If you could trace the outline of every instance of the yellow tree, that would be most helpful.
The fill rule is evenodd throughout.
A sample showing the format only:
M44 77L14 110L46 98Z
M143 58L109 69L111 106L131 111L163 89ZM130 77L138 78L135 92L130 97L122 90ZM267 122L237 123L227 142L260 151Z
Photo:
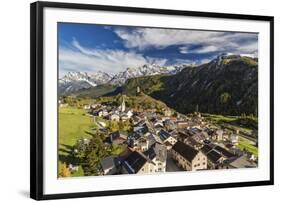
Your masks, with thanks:
M117 121L110 121L109 128L111 132L115 132L115 131L119 130L119 126Z
M67 163L63 163L60 174L61 177L70 177L71 173L69 169L66 164Z

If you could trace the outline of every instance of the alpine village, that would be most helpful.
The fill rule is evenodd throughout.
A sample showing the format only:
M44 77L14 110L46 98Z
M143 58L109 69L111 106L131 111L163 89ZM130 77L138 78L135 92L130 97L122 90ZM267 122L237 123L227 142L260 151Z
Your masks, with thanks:
M162 67L154 65L147 65L137 68L127 68L126 71L115 75L99 72L92 75L81 72L71 72L59 79L58 86L59 95L58 100L59 131L58 162L58 177L65 177L134 174L148 174L180 171L184 172L220 169L253 168L258 168L258 159L257 68L257 58L235 55L222 54L215 59L205 64L194 66L183 65L168 67Z

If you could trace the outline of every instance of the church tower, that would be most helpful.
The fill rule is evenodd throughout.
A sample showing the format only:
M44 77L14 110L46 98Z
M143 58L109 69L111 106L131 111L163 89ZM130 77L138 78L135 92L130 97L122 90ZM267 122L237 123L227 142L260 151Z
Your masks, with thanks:
M137 86L136 95L139 95L141 91L139 86Z
M126 109L124 96L122 96L122 101L121 108L121 112L125 112Z

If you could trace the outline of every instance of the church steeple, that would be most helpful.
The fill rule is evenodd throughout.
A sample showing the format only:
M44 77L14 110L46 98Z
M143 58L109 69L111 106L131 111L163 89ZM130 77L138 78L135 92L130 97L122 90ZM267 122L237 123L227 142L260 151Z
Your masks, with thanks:
M121 108L121 112L125 112L126 109L124 96L122 96L122 101Z
M137 86L136 95L139 95L141 91L139 86Z

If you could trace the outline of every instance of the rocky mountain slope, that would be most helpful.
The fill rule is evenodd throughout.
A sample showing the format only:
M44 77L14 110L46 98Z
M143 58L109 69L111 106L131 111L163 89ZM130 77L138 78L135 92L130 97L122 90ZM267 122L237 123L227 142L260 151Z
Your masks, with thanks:
M193 112L197 109L202 112L211 113L236 115L240 115L243 113L256 115L258 102L258 64L257 59L236 55L223 55L208 63L199 66L186 68L177 74L170 76L166 76L160 75L145 77L134 78L127 80L123 88L124 93L131 95L135 95L137 86L141 87L141 91L149 95L166 103L168 106L173 108L180 112L185 113Z

